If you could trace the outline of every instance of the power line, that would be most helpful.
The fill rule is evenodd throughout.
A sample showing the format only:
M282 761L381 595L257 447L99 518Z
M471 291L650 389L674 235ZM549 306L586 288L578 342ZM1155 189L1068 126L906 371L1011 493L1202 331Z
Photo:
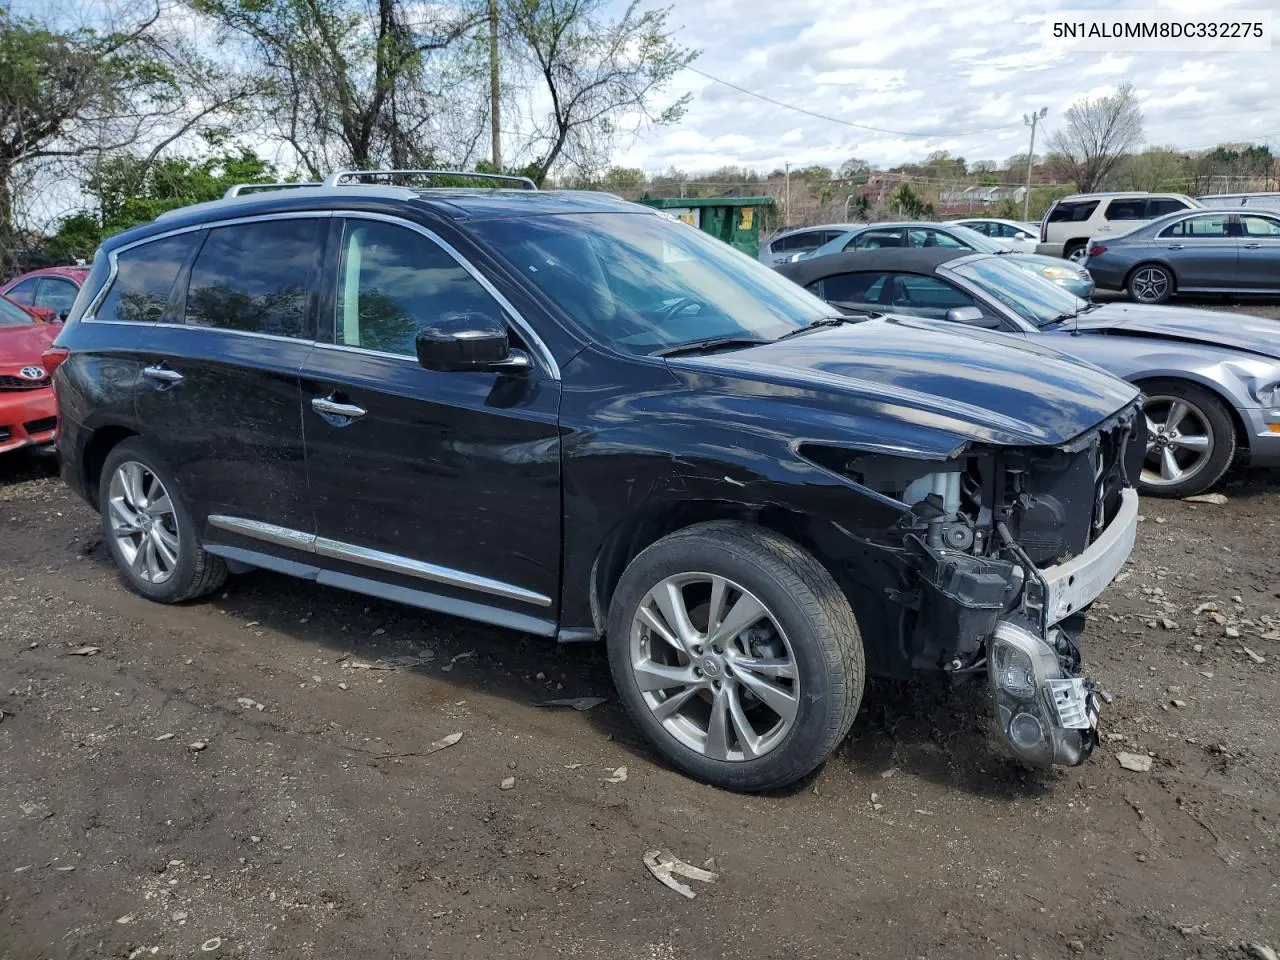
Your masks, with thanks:
M744 94L783 108L821 120L867 131L897 136L936 139L947 139L973 136L1006 129L1016 124L1012 122L974 131L949 133L902 131L863 124L823 114L781 101L714 76L691 66L687 69L707 79Z

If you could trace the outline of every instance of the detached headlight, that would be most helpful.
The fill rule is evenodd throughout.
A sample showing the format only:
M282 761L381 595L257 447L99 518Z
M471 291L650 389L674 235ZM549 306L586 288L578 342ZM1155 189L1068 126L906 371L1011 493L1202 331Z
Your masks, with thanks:
M1280 380L1264 385L1258 385L1256 381L1251 390L1260 406L1272 408L1280 407Z

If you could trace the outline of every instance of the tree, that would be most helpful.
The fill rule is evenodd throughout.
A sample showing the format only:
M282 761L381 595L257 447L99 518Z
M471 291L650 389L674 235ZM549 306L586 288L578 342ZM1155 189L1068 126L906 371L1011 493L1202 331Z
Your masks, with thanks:
M100 157L124 148L142 149L144 162L152 163L166 147L247 94L235 72L213 70L184 40L161 31L159 7L151 8L130 21L107 24L105 29L52 27L13 14L7 6L0 10L0 273L13 269L16 252L14 213L15 175L26 165L58 164L64 174L78 174L77 163L86 158Z
M908 219L926 218L934 216L934 208L921 197L909 183L901 182L888 194L887 201L889 209Z
M550 105L546 112L534 120L521 152L536 159L538 172L534 179L541 184L557 164L565 164L587 173L602 166L618 133L650 123L664 125L681 120L690 98L687 93L659 108L658 101L677 73L692 61L697 53L676 43L668 29L669 8L641 11L636 0L632 1L617 20L606 20L607 0L504 0L503 15L512 51L533 75Z
M1189 161L1186 155L1172 147L1151 147L1127 158L1118 168L1116 178L1119 184L1127 189L1156 192L1161 191L1183 191L1189 188Z
M853 157L843 162L838 171L839 179L850 180L857 182L865 182L871 171L871 166L867 161L857 157Z
M1127 82L1120 86L1114 94L1080 100L1072 104L1064 114L1065 125L1049 137L1049 148L1064 158L1065 170L1080 192L1094 191L1104 184L1122 158L1142 142L1143 134L1143 117L1133 85Z
M853 196L848 204L849 215L857 222L865 222L869 217L871 210L871 200L864 194L860 193Z

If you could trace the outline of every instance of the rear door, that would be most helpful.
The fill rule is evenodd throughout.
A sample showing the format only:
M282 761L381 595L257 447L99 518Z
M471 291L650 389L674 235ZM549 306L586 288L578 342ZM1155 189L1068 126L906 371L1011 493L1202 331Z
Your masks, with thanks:
M1232 287L1237 285L1237 268L1239 253L1239 241L1232 228L1233 214L1204 214L1185 217L1162 230L1156 239L1153 253L1168 262L1174 270L1179 287L1212 288Z
M316 288L327 214L311 214L301 217L275 217L212 227L198 236L198 246L183 268L164 321L146 330L143 346L146 362L136 394L137 416L191 504L198 525L211 515L213 530L258 531L255 538L288 543L291 534L312 535L314 527L307 488L298 380L300 368L312 348ZM211 532L213 540L228 534Z
M558 415L560 384L552 370L535 361L534 369L518 374L479 371L443 372L424 369L416 360L415 337L423 323L452 312L479 312L508 319L513 344L529 350L511 309L463 258L428 232L410 224L354 217L334 222L334 254L325 272L336 280L327 292L322 339L303 372L303 405L308 465L320 552L348 578L327 581L538 632L552 619L559 583L561 507Z
M1258 290L1280 290L1280 217L1259 213L1240 213L1238 217L1240 228L1237 286Z

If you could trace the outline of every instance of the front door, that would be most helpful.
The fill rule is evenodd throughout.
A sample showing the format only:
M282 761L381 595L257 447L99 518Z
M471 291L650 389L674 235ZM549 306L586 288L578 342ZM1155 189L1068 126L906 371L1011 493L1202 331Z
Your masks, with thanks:
M1240 223L1239 254L1236 286L1257 290L1280 290L1280 217L1262 214L1240 214L1238 218Z
M560 382L539 365L521 374L429 371L416 362L415 337L422 324L450 312L476 312L511 317L460 260L424 231L386 221L353 217L334 224L336 255L330 261L336 282L328 294L322 338L303 372L304 433L317 533L316 552L362 583L345 584L370 591L369 577L414 593L386 595L479 618L534 629L532 621L553 621L558 590L561 534L560 466L557 418Z

